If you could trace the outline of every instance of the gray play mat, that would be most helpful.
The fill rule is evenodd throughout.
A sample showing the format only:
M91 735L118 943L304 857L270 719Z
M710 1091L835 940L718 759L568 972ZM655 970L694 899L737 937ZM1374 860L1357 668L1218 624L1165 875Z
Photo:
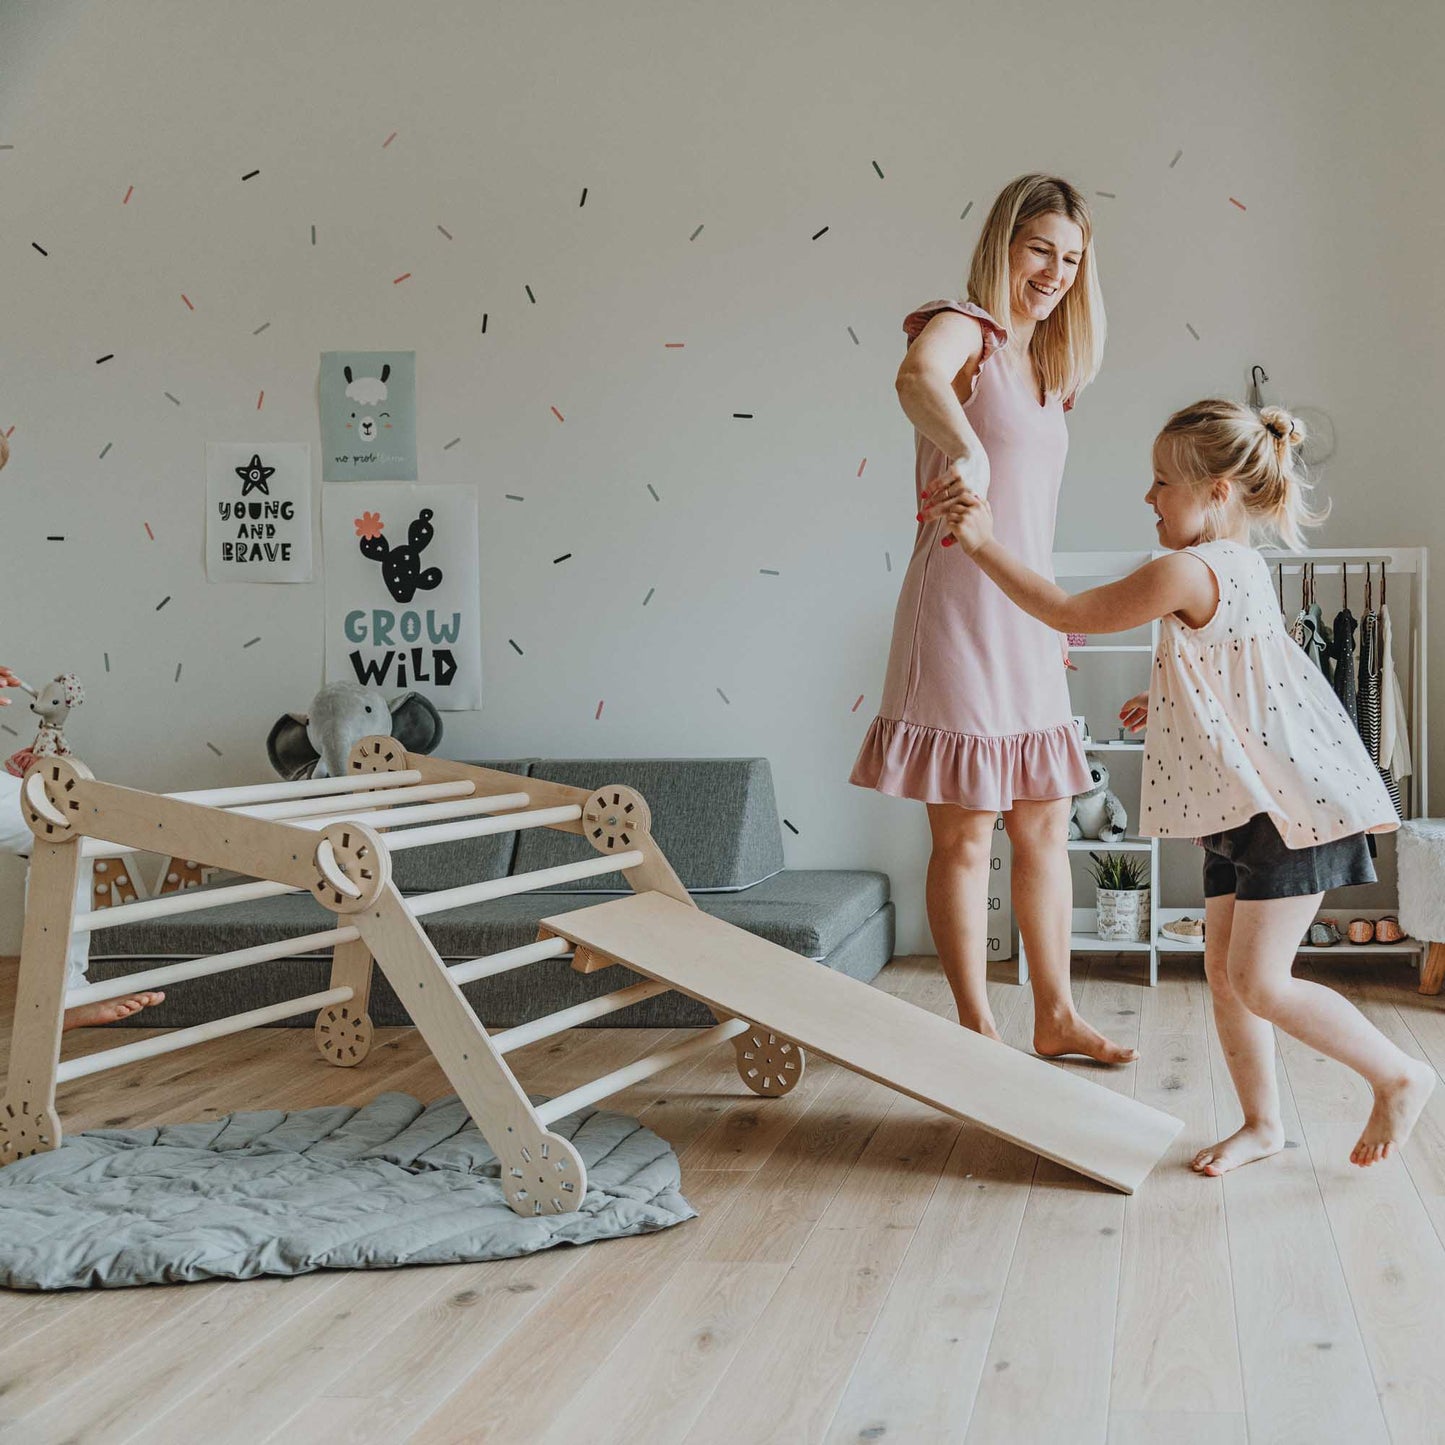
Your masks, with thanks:
M521 1219L504 1203L495 1158L455 1095L424 1105L408 1095L387 1092L365 1106L237 1113L214 1121L125 1130L93 1130L65 1139L59 1149L0 1167L0 1285L14 1289L89 1288L306 1273L316 1270L468 1262L519 1256L565 1243L575 1244L660 1230L696 1216L680 1193L679 1163L671 1147L632 1118L585 1109L551 1126L576 1146L587 1168L587 1191L577 1212Z

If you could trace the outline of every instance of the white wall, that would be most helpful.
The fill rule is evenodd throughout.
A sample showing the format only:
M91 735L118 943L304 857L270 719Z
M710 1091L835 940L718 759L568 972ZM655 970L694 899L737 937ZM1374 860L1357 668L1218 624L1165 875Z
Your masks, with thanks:
M1143 492L1149 437L1170 408L1210 391L1240 394L1251 362L1263 361L1286 399L1327 408L1339 429L1328 545L1445 542L1431 424L1445 392L1438 172L1420 182L1440 121L1441 8L1415 4L1011 4L694 5L254 3L67 3L5 8L0 45L0 297L0 425L16 429L0 490L0 656L34 679L73 668L90 692L70 731L77 750L103 777L151 787L262 779L269 722L306 702L321 679L321 587L207 586L200 566L206 440L317 440L316 373L323 348L416 349L421 480L477 486L481 502L486 707L446 718L452 754L765 754L773 761L790 865L885 867L901 904L900 946L922 948L923 810L851 789L844 780L879 690L897 583L912 539L910 434L891 393L903 314L917 301L958 291L982 214L999 185L1023 169L1057 169L1093 196L1111 336L1104 375L1078 406L1058 528L1061 548L1150 545ZM19 943L19 868L2 860L0 950Z

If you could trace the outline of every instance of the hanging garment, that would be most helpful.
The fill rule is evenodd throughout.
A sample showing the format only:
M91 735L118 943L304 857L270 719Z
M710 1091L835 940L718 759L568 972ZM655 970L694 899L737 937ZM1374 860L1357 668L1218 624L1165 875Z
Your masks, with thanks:
M1366 748L1380 775L1397 813L1404 817L1398 788L1387 767L1382 764L1381 734L1382 672L1379 620L1379 613L1374 609L1370 568L1367 563L1365 607L1360 624L1360 645L1358 675L1358 728Z
M1351 721L1358 726L1355 660L1357 622L1348 605L1347 568L1341 567L1344 592L1342 609L1336 614L1333 626L1330 651L1333 664L1333 677L1334 689Z
M1398 675L1394 668L1391 619L1385 600L1385 584L1382 576L1379 633L1381 680L1380 760L1387 787L1403 818L1404 814L1399 788L1402 782L1412 774L1413 768L1407 722L1408 715Z
M1333 677L1330 653L1331 641L1329 630L1325 627L1321 611L1314 597L1313 564L1304 564L1301 569L1301 607L1291 628L1291 635L1329 681Z

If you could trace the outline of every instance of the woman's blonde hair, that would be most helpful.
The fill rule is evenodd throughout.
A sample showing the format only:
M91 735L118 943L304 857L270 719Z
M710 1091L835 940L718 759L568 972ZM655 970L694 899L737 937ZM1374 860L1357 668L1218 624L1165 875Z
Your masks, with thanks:
M1102 362L1106 324L1092 241L1092 217L1084 197L1066 180L1041 174L1026 174L1010 182L994 201L973 254L967 284L967 297L1007 329L1011 324L1009 247L1022 225L1045 213L1062 215L1079 226L1083 237L1083 248L1075 281L1052 314L1035 328L1030 348L1046 391L1070 399L1096 376Z
M1228 479L1254 530L1261 529L1294 551L1304 546L1303 528L1319 525L1328 516L1329 506L1314 511L1306 500L1310 487L1295 450L1305 441L1304 426L1286 410L1271 406L1258 411L1231 400L1204 399L1173 414L1153 443L1156 468L1162 465L1182 482L1198 487L1211 486L1218 479ZM1226 509L1213 502L1208 507L1203 541L1212 540L1225 530Z

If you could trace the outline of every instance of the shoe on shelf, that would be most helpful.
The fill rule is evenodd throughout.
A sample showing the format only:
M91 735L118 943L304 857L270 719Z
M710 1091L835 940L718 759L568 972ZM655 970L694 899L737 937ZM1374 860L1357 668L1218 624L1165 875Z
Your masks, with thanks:
M1397 917L1393 915L1386 915L1375 922L1375 941L1384 944L1399 943L1408 937L1400 925Z
M1360 945L1374 942L1376 937L1376 926L1373 920L1362 918L1354 918L1348 926L1348 939L1353 944Z
M1191 917L1183 917L1164 923L1160 931L1166 937L1177 940L1197 943L1204 941L1205 925L1203 920Z
M1332 947L1340 942L1342 936L1336 919L1329 917L1322 917L1316 919L1309 927L1306 940L1310 946L1318 948Z

